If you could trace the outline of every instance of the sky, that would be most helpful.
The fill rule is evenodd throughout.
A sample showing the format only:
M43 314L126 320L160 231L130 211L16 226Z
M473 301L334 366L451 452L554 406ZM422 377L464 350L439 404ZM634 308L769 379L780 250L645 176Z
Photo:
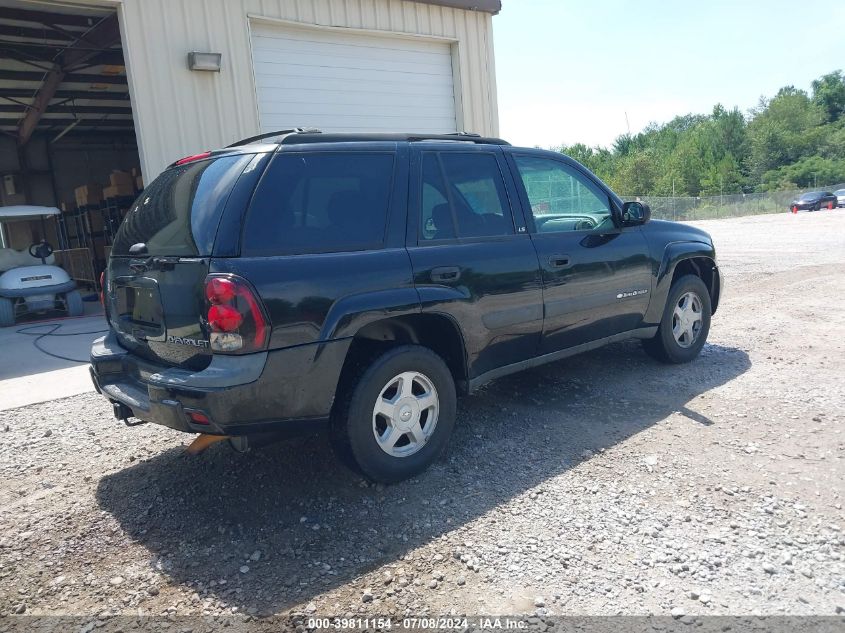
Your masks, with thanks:
M580 142L592 146L608 146L629 128L634 134L653 121L664 122L686 113L710 113L716 103L745 112L757 105L761 96L773 96L781 86L790 85L809 91L812 80L833 70L845 69L845 0L796 0L503 0L503 11L493 18L500 125L500 135L515 145L549 147Z

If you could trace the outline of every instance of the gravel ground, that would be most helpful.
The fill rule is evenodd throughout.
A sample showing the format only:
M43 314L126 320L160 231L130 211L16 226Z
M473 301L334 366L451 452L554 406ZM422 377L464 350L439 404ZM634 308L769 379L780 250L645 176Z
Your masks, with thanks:
M845 525L842 521L845 317L845 211L700 222L715 236L728 286L702 357L688 366L666 368L649 360L635 343L620 344L500 380L459 404L459 423L448 453L435 467L415 480L389 487L367 485L336 462L322 438L303 438L241 456L220 445L193 459L184 453L185 436L151 425L129 430L113 421L108 404L89 394L0 413L0 613L57 614L352 614L413 615L463 613L516 614L833 614L845 611Z

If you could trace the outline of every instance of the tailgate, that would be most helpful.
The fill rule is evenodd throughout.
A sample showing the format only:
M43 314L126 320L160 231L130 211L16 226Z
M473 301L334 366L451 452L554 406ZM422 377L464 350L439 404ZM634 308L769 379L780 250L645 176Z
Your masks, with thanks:
M112 258L110 265L110 280L108 296L108 313L111 326L117 333L120 343L130 351L150 361L197 370L205 368L211 360L207 331L201 316L205 311L204 282L209 266L208 260L201 258L154 258L148 270L139 270L138 262L125 258Z
M115 238L107 273L106 298L109 321L121 344L133 353L154 362L196 370L205 368L212 360L207 328L203 316L206 311L204 287L221 217L235 184L254 157L249 154L225 154L220 156L175 165L164 172L148 186L127 214Z

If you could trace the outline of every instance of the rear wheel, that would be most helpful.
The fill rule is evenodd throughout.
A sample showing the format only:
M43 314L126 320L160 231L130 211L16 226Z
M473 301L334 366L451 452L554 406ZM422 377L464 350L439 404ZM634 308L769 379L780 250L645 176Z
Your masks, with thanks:
M75 290L65 295L65 299L68 316L75 317L82 316L84 312L84 306L81 294Z
M344 457L349 457L365 476L372 480L384 483L394 483L410 477L422 471L437 459L447 444L455 423L456 399L455 385L450 371L442 359L429 349L419 346L401 346L390 350L377 357L349 381L345 393L340 393L332 425L335 445Z
M0 297L0 327L6 327L14 325L15 321L14 303L11 299Z
M707 288L701 279L694 275L687 275L675 281L670 290L667 302L657 334L651 339L642 342L647 353L661 362L678 364L691 361L699 354L705 343L709 332L711 316L711 302Z

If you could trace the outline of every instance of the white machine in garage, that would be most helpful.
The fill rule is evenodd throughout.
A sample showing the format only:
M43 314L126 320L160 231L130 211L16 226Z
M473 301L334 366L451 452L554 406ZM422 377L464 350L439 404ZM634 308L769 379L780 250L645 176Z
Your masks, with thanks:
M82 316L84 309L82 298L76 288L76 284L63 268L53 265L53 247L45 240L31 245L27 252L6 248L0 249L0 327L12 326L18 317L26 314L62 310L70 316ZM45 219L61 214L57 208L32 206L0 207L0 223L18 222Z

